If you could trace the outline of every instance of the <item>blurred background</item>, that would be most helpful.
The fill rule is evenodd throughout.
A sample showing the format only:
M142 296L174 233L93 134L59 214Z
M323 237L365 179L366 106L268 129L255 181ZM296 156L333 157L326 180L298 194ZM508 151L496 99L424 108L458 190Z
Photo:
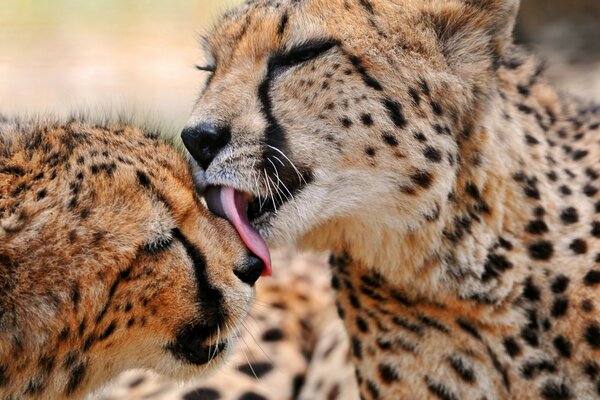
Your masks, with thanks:
M159 121L168 129L177 133L185 121L205 76L194 68L194 64L202 61L198 38L211 24L220 13L241 0L0 0L0 112L7 114L45 112L65 114L74 109L101 112L118 110ZM570 92L600 99L600 0L524 0L518 31L518 39L535 47L547 61L550 77L562 88L568 87Z
M194 69L194 64L202 61L198 36L209 28L218 15L240 0L0 0L0 112L5 114L44 112L63 114L82 109L94 112L121 110L154 120L159 119L167 128L178 129L185 121L205 74Z

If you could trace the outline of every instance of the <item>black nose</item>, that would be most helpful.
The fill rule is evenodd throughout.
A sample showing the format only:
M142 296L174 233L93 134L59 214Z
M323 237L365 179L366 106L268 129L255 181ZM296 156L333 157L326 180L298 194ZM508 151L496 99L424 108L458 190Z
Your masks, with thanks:
M231 139L231 129L227 126L217 126L213 123L209 122L203 122L195 126L186 128L182 131L181 136L183 143L195 160L199 163L202 168L206 170L219 151L228 144Z
M259 258L251 253L247 255L245 263L239 267L234 270L234 274L243 282L247 284L252 286L258 279L261 275L265 267L264 262Z

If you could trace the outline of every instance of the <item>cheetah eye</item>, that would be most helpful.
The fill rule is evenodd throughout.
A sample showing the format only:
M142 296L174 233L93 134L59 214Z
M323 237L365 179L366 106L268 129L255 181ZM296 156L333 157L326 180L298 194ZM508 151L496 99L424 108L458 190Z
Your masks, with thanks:
M216 66L212 65L195 65L195 68L198 70L206 72L213 73L216 71Z
M322 55L335 46L339 45L338 41L330 40L323 40L321 41L311 42L295 48L283 53L272 56L269 62L269 69L271 70L281 68L287 68L301 64L316 58Z
M143 250L148 253L157 254L169 248L173 243L173 231L162 235L147 242L143 246Z

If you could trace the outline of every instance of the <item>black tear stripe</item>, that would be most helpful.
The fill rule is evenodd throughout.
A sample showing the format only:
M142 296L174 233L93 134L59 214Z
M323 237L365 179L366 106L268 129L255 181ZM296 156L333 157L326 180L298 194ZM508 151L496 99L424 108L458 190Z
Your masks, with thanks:
M265 170L272 177L279 177L279 180L275 179L279 190L286 194L288 190L294 195L306 185L312 181L312 170L299 166L297 168L302 177L299 177L296 170L286 158L289 151L289 146L287 133L273 114L273 109L272 100L270 94L273 78L273 71L268 71L265 80L258 86L258 95L261 105L261 110L266 119L267 125L264 134L264 146L261 160L261 164L257 166L258 171ZM283 203L288 200L288 196L281 196L284 198ZM281 184L286 186L287 190L279 187ZM278 158L284 165L279 164ZM282 152L286 157L282 157Z
M226 310L220 308L223 301L223 296L220 290L210 285L206 267L206 259L199 249L196 248L181 232L177 227L172 232L175 239L182 243L188 256L192 261L196 278L197 292L197 297L203 309L207 307L216 311L218 311L219 319L223 321L226 319Z

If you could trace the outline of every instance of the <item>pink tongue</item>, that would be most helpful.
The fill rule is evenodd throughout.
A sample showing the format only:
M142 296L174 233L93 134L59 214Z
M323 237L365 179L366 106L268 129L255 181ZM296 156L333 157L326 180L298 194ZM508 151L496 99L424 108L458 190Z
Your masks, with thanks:
M230 187L212 187L206 191L205 196L209 209L216 214L228 220L235 228L248 248L265 263L265 268L261 276L272 276L271 262L269 250L265 242L259 234L251 227L247 214L247 202L244 198L244 194Z

